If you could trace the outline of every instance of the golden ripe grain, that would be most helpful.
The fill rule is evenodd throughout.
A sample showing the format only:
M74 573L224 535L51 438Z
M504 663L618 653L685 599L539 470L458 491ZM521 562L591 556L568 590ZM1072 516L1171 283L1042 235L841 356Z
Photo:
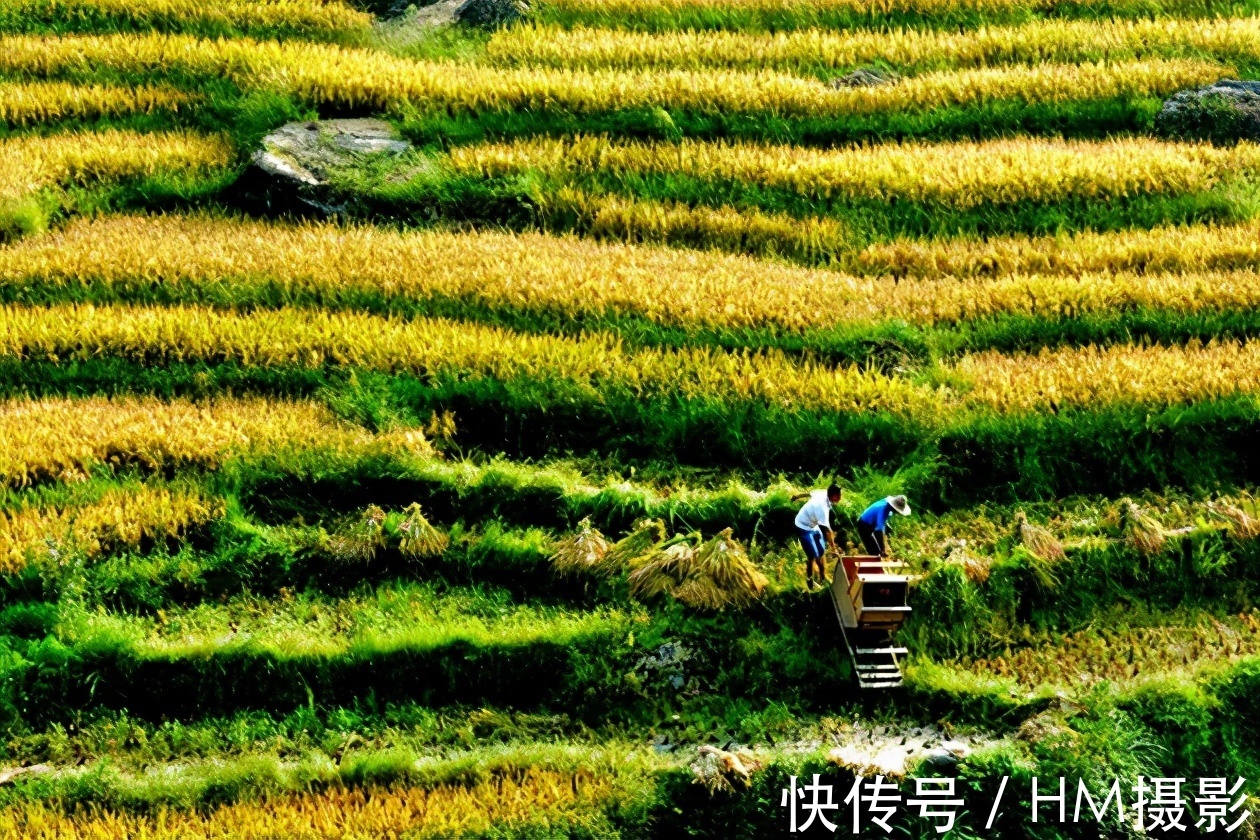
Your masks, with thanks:
M126 115L164 110L176 111L194 101L195 97L171 88L144 86L79 85L61 82L37 82L0 83L0 123L18 126L50 121Z
M258 366L316 366L334 364L415 375L438 381L459 378L567 380L595 395L614 389L638 396L767 403L787 409L850 412L888 411L910 421L941 422L947 412L972 411L1015 413L1064 407L1099 408L1120 404L1169 405L1260 393L1260 342L1225 342L1172 347L1067 348L1035 354L976 353L941 367L941 387L851 366L835 367L775 351L731 352L710 348L628 350L614 337L603 333L572 338L510 332L501 328L435 319L402 321L365 315L284 309L241 314L194 308L56 306L0 308L0 353L21 358L78 359L104 355L156 363L172 360L230 361ZM138 450L143 463L225 457L212 436L204 445L178 438L180 449L172 452L145 439L123 451ZM7 473L21 476L38 449L13 455ZM295 436L295 421L273 422L275 446ZM107 458L90 447L79 460Z
M615 336L599 334L570 338L514 332L500 328L438 319L396 320L367 315L289 309L234 313L198 308L56 306L47 308L8 307L0 310L0 354L27 358L84 359L102 354L152 363L183 359L232 361L245 365L278 366L344 365L432 378L459 377L565 379L593 393L611 388L638 395L768 402L776 406L851 412L884 410L921 417L939 407L937 394L900 379L853 367L835 368L776 352L736 353L709 348L627 350Z
M372 837L441 838L488 832L496 828L510 836L513 825L522 828L545 821L554 827L594 814L615 791L616 775L580 771L572 774L531 768L516 776L501 775L466 785L442 785L429 788L334 788L316 793L282 795L256 802L240 802L219 807L208 813L163 809L150 816L92 807L67 812L55 806L29 802L0 810L0 837L42 840L224 840L247 837L282 837L288 840L331 840Z
M657 243L724 250L766 256L778 256L814 262L827 262L852 249L848 228L839 221L824 217L800 218L780 213L769 213L749 208L695 206L680 202L629 198L611 194L593 194L566 185L539 197L539 205L545 211L574 216L578 221L576 227L593 238L636 243Z
M986 238L906 239L871 244L852 259L854 270L929 278L948 277L976 277L1021 274L1052 274L1069 275L1130 272L1206 274L1255 267L1260 261L1260 223L1250 222L1237 225L1187 225L1104 232L1081 231L1052 236L1015 236Z
M1260 145L1241 143L1231 148L1139 138L1088 141L1030 138L976 142L923 143L909 142L826 150L743 142L683 141L679 143L653 143L586 137L571 140L537 139L452 148L449 165L464 175L501 176L531 171L568 175L596 174L615 177L650 174L687 177L708 181L733 181L779 189L818 199L901 200L938 203L962 209L985 204L1062 201L1069 198L1112 199L1145 193L1180 194L1206 190L1226 179L1260 169Z
M848 31L814 29L769 33L723 30L688 30L653 33L616 29L530 25L502 29L488 42L487 57L498 64L596 68L769 69L808 74L824 70L842 70L878 61L902 67L960 68L1019 63L1074 62L1205 55L1225 60L1260 57L1260 20L1231 18L1202 20L1163 18L1135 20L1041 20L1019 25L987 27L961 31L953 29L867 29Z
M80 132L43 136L16 136L0 140L0 199L18 198L48 187L82 185L155 175L161 171L183 175L208 172L229 165L233 158L232 146L223 138L186 133L141 134L128 131L109 130L101 132Z
M224 514L222 502L211 499L191 488L137 485L109 488L97 498L84 503L55 506L23 506L0 512L0 572L9 574L22 570L33 557L55 562L64 560L74 551L91 558L114 545L136 546L144 539L158 539L177 536Z
M1234 71L1219 64L1194 60L1157 60L1076 65L1059 64L937 72L909 78L892 85L867 88L832 89L818 81L766 70L752 72L672 69L624 71L539 68L502 68L445 61L411 60L376 51L307 43L258 42L245 39L214 41L168 35L59 37L15 36L0 39L0 72L44 74L104 67L122 72L183 72L208 76L225 76L247 88L275 90L316 104L384 109L409 104L422 109L475 114L491 110L561 111L582 114L655 106L711 113L772 114L787 117L835 118L848 114L972 104L997 99L1049 102L1163 94L1226 77Z
M975 13L1000 12L1013 9L1042 10L1088 5L1084 0L973 0L884 0L875 6L868 0L548 0L547 7L564 16L596 18L606 20L653 18L665 19L687 13L718 16L729 12L771 16L806 17L833 14L875 15L880 13L936 15L962 11Z
M877 316L882 302L876 289L896 290L891 282L851 279L832 272L790 268L734 256L598 243L569 236L491 232L466 233L428 232L405 233L369 226L270 223L196 215L152 217L116 216L77 220L58 232L0 247L0 285L16 289L32 283L65 288L103 286L120 295L141 294L159 288L172 295L230 287L244 299L270 288L278 298L329 304L374 298L384 301L455 299L502 309L559 312L570 318L603 314L640 316L660 323L741 326L769 324L801 330L834 322L840 309L813 307L809 302L823 298L850 305L844 317Z
M428 454L432 453L420 433L396 432L376 435L337 420L324 406L313 403L241 399L222 399L202 404L181 400L166 402L151 398L16 399L0 402L0 438L6 442L0 454L0 482L11 485L75 476L118 465L135 464L149 470L183 466L218 467L231 457L324 451L335 454L394 450Z
M500 310L558 313L570 318L632 315L665 325L728 328L767 327L798 332L893 320L927 327L1012 314L1057 318L1087 313L1119 313L1137 308L1189 313L1243 310L1260 306L1260 283L1254 270L1184 274L1086 272L1081 274L999 275L961 283L948 276L905 281L786 266L743 257L651 247L600 244L575 237L501 233L400 232L365 226L272 223L198 215L161 217L115 216L74 221L61 231L0 247L0 285L19 298L31 286L106 290L123 297L159 288L169 295L211 295L229 283L242 301L270 292L280 299L352 306L357 301L459 300Z
M326 35L367 29L372 23L372 16L336 0L219 0L209 3L198 0L0 0L0 14L36 20L56 21L96 21L102 19L124 19L137 26L170 27L194 25L213 26L242 30L259 28L278 29L310 36Z
M1064 407L1088 408L1114 404L1172 405L1260 393L1260 342L1225 341L1174 347L1122 345L1104 348L1093 347L1044 350L1034 354L1003 354L989 351L963 357L953 369L971 384L965 402L1002 412L1019 412Z

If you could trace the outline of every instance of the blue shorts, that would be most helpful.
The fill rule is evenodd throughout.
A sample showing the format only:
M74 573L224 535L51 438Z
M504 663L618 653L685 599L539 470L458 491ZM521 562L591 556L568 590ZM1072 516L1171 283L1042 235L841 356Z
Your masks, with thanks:
M796 527L799 539L808 560L815 560L822 557L825 550L825 543L823 535L820 530L808 530Z

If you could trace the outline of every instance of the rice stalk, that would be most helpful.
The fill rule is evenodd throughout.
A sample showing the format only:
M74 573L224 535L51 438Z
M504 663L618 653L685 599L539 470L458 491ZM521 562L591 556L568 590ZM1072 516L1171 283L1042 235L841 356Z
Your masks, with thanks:
M1112 315L1134 309L1166 309L1183 315L1260 308L1260 286L1251 267L1260 251L1260 221L1232 227L1203 226L1051 238L903 240L868 247L858 259L861 270L931 277L918 283L848 275L726 255L663 248L600 244L575 237L483 231L395 231L367 225L271 222L199 214L158 216L114 215L78 219L53 233L0 247L0 291L7 300L44 295L51 286L62 296L90 297L98 288L112 298L128 299L147 284L159 284L174 297L200 299L227 285L242 298L276 304L298 297L335 309L374 293L400 313L424 314L433 300L476 299L483 306L523 313L553 311L594 320L612 310L673 327L771 328L800 332L897 319L918 327L1064 310ZM770 251L772 243L796 242L789 250L803 254L821 242L831 254L843 249L846 237L838 221L781 216L770 222L747 209L694 207L678 203L587 194L564 187L546 200L578 212L593 237L718 244L725 248ZM447 411L433 413L425 434L432 440L453 441L456 431L455 415ZM822 295L834 303L823 309L812 305ZM971 278L961 284L950 273Z
M132 464L150 472L194 467L215 470L238 458L283 458L315 455L334 459L407 455L425 458L434 455L431 446L417 429L372 433L338 419L323 404L252 398L244 399L222 398L204 402L131 397L32 400L21 398L0 401L0 482L15 487L48 480L82 481L87 474L122 463Z
M144 35L8 36L0 39L0 73L48 76L84 68L127 75L161 71L182 76L223 78L243 88L294 97L321 110L385 111L416 106L426 112L455 116L502 112L589 115L655 108L714 114L828 119L852 115L969 106L1005 99L1033 104L1162 95L1226 78L1234 71L1221 63L1191 59L1059 63L1044 61L1027 65L951 69L918 74L889 85L867 88L832 89L816 80L766 68L753 70L644 68L631 70L529 67L501 68L478 63L409 59L383 51L290 41L261 42L243 38L211 39L153 33Z
M363 313L291 307L237 311L206 306L75 304L39 306L0 305L0 359L118 357L147 364L200 361L270 367L338 365L385 372L500 379L555 377L603 392L632 390L638 397L677 396L739 402L755 401L802 409L855 413L879 411L938 423L951 409L983 409L1006 414L1065 408L1096 408L1110 404L1170 406L1260 394L1260 339L1192 341L1179 345L1123 344L1044 348L1038 353L983 350L941 362L942 373L967 388L937 388L870 368L789 354L777 347L743 353L716 347L631 347L611 330L569 337L440 318L397 319Z

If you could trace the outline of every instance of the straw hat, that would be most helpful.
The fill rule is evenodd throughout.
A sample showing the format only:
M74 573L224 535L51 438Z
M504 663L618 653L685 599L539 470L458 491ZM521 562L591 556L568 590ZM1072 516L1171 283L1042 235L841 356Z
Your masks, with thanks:
M910 515L911 510L904 495L888 496L886 500L895 512L902 515Z

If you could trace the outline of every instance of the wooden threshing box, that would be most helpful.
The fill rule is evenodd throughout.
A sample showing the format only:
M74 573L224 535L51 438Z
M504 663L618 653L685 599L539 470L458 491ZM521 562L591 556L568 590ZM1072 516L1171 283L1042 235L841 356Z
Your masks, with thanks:
M905 563L886 561L874 556L847 556L841 558L833 571L831 595L841 627L841 633L852 662L859 686L864 689L894 688L902 684L901 657L907 653L907 649L893 645L892 636L902 625L910 611L907 600L910 577L895 572Z
M891 571L903 567L904 563L885 561L876 556L844 556L833 573L832 593L843 625L848 628L883 629L893 632L901 626L910 611L907 601L909 577Z

